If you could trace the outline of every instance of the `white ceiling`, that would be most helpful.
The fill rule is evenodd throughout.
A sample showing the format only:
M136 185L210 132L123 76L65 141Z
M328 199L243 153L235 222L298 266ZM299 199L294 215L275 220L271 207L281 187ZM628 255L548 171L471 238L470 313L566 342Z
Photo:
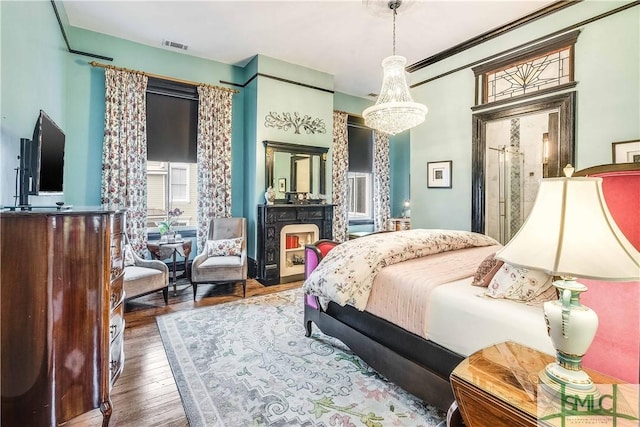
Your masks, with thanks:
M392 14L387 5L388 0L300 0L278 1L257 0L195 1L72 1L62 1L71 25L157 47L175 50L161 46L164 39L190 46L186 54L242 66L257 53L334 75L335 90L358 96L379 92L382 77L381 60L392 53ZM406 57L409 65L544 7L554 1L535 0L469 1L444 0L404 0L396 19L396 53ZM92 52L110 57L111 52Z

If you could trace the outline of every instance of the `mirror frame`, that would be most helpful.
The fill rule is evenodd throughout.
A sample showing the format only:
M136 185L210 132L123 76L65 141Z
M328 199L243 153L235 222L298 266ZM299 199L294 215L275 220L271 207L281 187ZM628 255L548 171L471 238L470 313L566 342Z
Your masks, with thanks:
M559 133L558 137L559 153L557 161L557 170L561 171L568 162L574 165L575 153L575 114L576 92L572 91L549 97L508 106L472 115L472 183L471 232L485 233L485 198L486 124L490 121L520 116L552 109L558 109L559 115Z
M329 148L324 147L312 146L265 140L263 143L265 147L265 187L271 186L275 188L273 173L274 159L274 152L284 152L292 154L313 155L318 155L320 159L319 172L319 194L326 194L326 169L327 155ZM285 200L283 199L275 199L278 200Z

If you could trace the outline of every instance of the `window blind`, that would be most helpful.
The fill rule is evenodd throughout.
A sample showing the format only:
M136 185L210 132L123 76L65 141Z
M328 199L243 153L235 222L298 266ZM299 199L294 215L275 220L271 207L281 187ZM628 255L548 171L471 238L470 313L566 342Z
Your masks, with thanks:
M147 160L189 163L195 163L197 147L197 127L198 105L197 89L193 86L186 85L149 78L147 93Z
M348 168L349 172L368 173L372 173L373 155L373 133L371 129L365 126L362 118L349 116L347 126L348 133L349 159L349 164Z

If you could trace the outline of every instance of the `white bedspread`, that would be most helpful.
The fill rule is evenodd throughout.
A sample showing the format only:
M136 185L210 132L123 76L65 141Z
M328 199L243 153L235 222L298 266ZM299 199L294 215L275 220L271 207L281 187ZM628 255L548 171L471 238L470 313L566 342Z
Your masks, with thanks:
M408 260L439 253L467 248L497 245L497 241L485 235L466 231L414 229L389 233L379 233L348 241L333 248L304 282L303 287L305 293L319 296L322 303L326 305L328 300L333 301L343 306L349 304L362 311L366 306L374 279L379 271L384 267Z
M525 303L478 296L486 289L471 285L471 277L438 286L430 295L430 304L427 322L428 326L426 338L465 357L483 348L505 341L514 341L554 356L555 351L547 332L542 305L532 306Z

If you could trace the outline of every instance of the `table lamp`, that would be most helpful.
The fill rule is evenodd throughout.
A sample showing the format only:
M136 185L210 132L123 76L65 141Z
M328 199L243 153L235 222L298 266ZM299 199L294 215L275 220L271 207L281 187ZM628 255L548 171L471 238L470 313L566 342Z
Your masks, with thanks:
M405 219L410 216L410 202L408 199L403 202L402 217Z
M582 358L591 344L598 326L598 319L595 312L580 303L579 296L588 288L577 281L575 277L612 281L637 281L640 277L640 254L627 239L617 226L608 209L602 191L602 178L570 178L574 168L569 165L565 168L565 178L542 178L535 202L530 214L521 228L511 241L496 253L496 258L512 265L543 271L562 278L553 283L558 290L560 299L544 303L544 314L549 335L556 350L556 361L548 365L539 373L540 385L558 393L564 387L565 392L581 395L596 394L596 389L588 374L581 369Z

